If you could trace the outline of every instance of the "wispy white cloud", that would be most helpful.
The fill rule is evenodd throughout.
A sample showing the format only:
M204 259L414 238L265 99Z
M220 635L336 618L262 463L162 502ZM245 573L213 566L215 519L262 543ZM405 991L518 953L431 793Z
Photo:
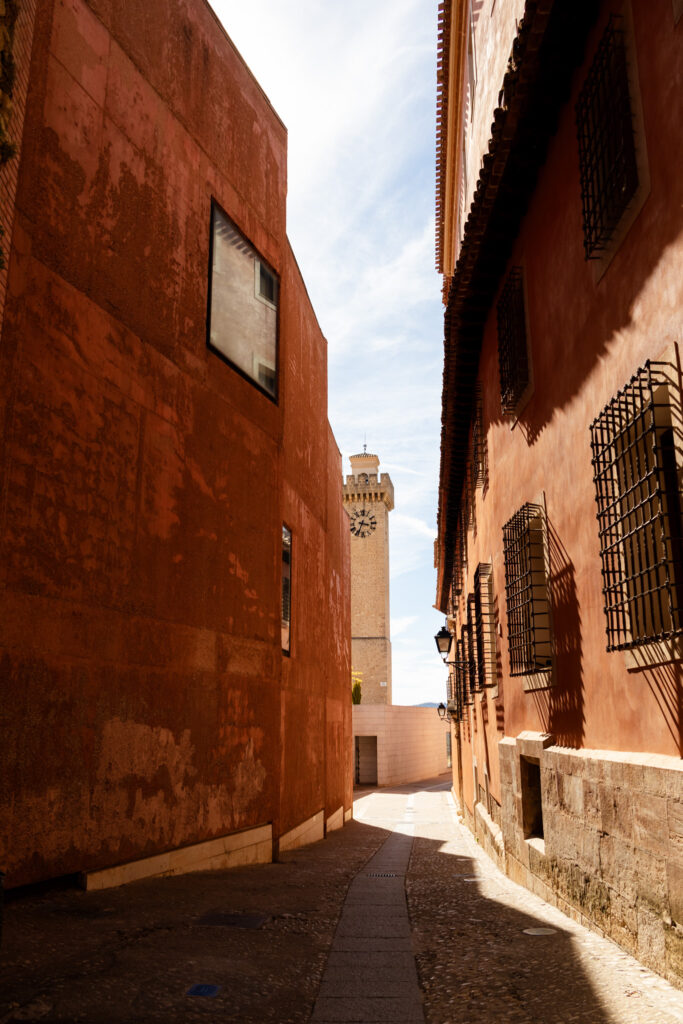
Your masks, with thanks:
M417 616L412 615L391 619L391 635L392 641L417 621Z

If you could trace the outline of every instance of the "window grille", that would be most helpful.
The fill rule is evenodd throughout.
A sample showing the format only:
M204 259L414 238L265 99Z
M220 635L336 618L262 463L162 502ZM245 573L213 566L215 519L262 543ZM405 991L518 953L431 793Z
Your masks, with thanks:
M462 593L467 565L467 529L465 512L461 510L458 519L455 541L455 548L452 569L452 575L451 592L453 604L457 604L457 599Z
M456 544L456 550L453 562L451 581L451 604L454 610L457 607L458 599L462 592L463 582L463 574L457 541Z
M456 687L461 707L470 704L472 700L469 683L470 679L469 670L469 664L467 654L468 649L467 626L463 625L461 629L461 636L456 642L456 657L455 661Z
M461 710L461 706L459 696L457 691L455 671L452 667L448 675L447 689L447 710L455 721L459 721Z
M469 459L466 468L463 491L463 501L462 505L464 530L473 529L476 533L476 515L475 486L473 477L474 471L473 462Z
M483 404L481 384L477 384L475 388L474 407L472 430L472 472L471 476L473 488L484 485L487 473L487 458L486 439L483 428Z
M524 298L523 272L521 267L513 267L506 280L497 305L498 343L501 393L501 406L504 413L514 414L529 384L529 368L527 346Z
M648 361L610 402L590 427L602 565L604 605L606 618L607 650L626 649L680 635L683 631L681 512L680 473L676 463L676 440L672 420L671 394L665 364Z
M599 258L611 239L616 227L638 187L638 176L632 112L629 90L626 47L620 17L612 15L601 40L576 105L576 119L578 139L585 259Z
M473 592L468 595L467 604L467 644L468 642L467 654L469 665L469 679L470 691L473 693L482 688L481 681L481 667L479 662L476 627L476 594Z
M503 534L508 635L511 675L522 675L550 668L552 660L549 595L548 590L544 512L541 506L527 503L504 525Z
M474 579L474 612L476 643L476 653L478 669L478 683L480 687L495 685L497 680L494 617L492 603L491 584L492 570L490 564L480 563L475 570Z

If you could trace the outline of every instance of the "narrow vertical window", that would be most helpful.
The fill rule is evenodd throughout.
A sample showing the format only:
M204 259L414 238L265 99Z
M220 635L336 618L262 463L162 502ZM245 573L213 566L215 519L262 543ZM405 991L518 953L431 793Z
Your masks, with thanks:
M515 676L538 672L550 668L552 660L552 643L550 623L550 604L548 586L545 515L542 506L526 503L503 527L503 537L508 633L511 675Z
M283 524L282 531L282 581L281 604L281 644L283 653L290 654L291 646L291 575L292 535L290 530Z
M523 272L521 267L513 267L505 281L497 306L498 344L502 411L506 414L516 415L527 395L531 383L526 330L526 320L524 296Z
M576 109L584 235L585 259L593 259L602 255L627 207L635 195L639 182L625 40L620 19L613 15L609 21L578 99Z

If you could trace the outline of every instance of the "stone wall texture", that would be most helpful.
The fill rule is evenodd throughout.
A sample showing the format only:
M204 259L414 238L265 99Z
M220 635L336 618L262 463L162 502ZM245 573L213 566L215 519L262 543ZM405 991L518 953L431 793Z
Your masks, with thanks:
M671 124L683 120L682 64L683 25L669 0L620 4L619 30L623 33L639 184L601 259L586 260L576 104L616 7L607 3L541 5L499 0L487 11L455 1L451 8L467 15L476 62L474 123L456 127L448 153L466 152L467 174L454 184L447 201L473 211L447 321L444 425L440 506L439 572L449 584L453 567L444 561L459 533L466 538L462 584L446 600L450 626L460 638L479 565L491 566L497 690L486 687L469 697L454 735L454 788L467 823L488 841L491 854L515 878L607 933L649 964L683 985L680 816L683 802L683 666L680 647L654 644L654 626L630 654L608 640L591 425L649 360L665 366L676 465L667 485L683 494L683 436L680 429L683 289L683 180L677 170L681 157L681 134L672 139ZM503 527L528 502L544 508L546 552L544 571L551 611L552 670L539 679L513 671ZM498 304L511 271L523 279L524 325L530 363L530 385L514 416L502 412ZM484 439L487 470L460 491L461 452L472 452L476 393L482 397L477 431ZM573 71L560 83L552 116L538 111L551 96L545 75L562 67L563 59ZM586 15L581 40L574 45L558 28ZM543 836L524 833L537 801L543 812ZM680 532L674 500L666 498L671 535ZM524 161L539 152L544 156L529 178ZM496 807L481 800L485 779ZM610 535L626 545L624 523ZM524 57L539 43L539 65ZM458 89L470 89L464 65ZM672 577L679 571L674 547ZM538 794L531 784L540 769Z
M523 819L524 788L520 776L520 757L524 757L532 734L523 734L516 740L504 740L500 745L501 777L504 781L502 828L505 851L499 851L498 861L510 875L576 919L608 935L652 968L679 985L683 982L683 791L683 763L674 757L583 749L575 750L539 743L544 834L543 841L524 838ZM476 832L491 831L480 825Z

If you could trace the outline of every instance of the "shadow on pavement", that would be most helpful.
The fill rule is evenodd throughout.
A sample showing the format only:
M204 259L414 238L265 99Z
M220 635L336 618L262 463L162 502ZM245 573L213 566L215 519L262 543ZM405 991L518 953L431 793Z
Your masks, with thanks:
M497 884L495 877L481 875L478 861L470 857L443 852L444 842L416 837L407 880L408 902L419 978L425 994L427 1021L454 1024L500 1022L515 1024L612 1024L614 1017L606 1011L583 969L570 933L510 906L494 895ZM526 930L549 930L549 934L526 934Z
M315 845L284 854L280 863L143 881L119 888L90 894L71 890L26 894L7 905L0 963L0 1024L39 1019L47 1024L146 1024L152 1022L228 1021L243 1024L297 1024L309 1021L348 887L390 833L372 824L356 820ZM407 882L408 903L418 970L429 1024L573 1022L603 1024L610 1021L584 973L569 936L558 927L552 935L526 935L523 929L543 927L545 923L492 897L495 880L479 876L476 859L447 852L444 841L417 837L414 842ZM450 788L447 781L434 779L425 787L433 792ZM417 791L414 786L376 791L398 796ZM204 995L188 995L193 985L208 986Z

